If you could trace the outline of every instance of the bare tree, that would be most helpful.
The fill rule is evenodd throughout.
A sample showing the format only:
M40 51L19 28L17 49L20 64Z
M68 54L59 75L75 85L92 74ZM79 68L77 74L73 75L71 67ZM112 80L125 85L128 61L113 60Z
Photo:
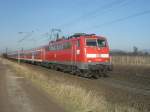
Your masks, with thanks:
M138 47L134 46L133 49L133 54L136 55L138 54Z

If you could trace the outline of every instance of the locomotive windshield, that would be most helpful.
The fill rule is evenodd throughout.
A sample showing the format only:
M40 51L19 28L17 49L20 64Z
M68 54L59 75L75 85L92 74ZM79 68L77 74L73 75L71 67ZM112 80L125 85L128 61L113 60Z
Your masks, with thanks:
M105 47L106 45L106 41L105 40L97 39L98 47Z
M86 39L86 46L90 46L99 47L106 47L106 40L102 39Z
M89 46L97 46L97 40L95 39L86 39L86 45Z

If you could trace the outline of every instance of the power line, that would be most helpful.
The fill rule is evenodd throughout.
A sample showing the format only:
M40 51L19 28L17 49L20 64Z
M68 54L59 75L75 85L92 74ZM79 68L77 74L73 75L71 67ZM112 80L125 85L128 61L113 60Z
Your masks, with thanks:
M30 40L31 41L49 41L58 39L60 35L60 33L62 33L61 29L52 28L50 31L51 32L46 32L39 35L41 36L37 36L39 37L35 39L33 36ZM38 38L39 38L39 39L38 40Z
M107 10L104 10L101 14L100 12L100 16L96 15L90 16L89 17L94 20L94 19L98 19L96 18L102 16L102 15L107 13L108 12L112 12L115 7L111 7ZM134 2L138 0L131 1L129 0L129 1L122 3L124 4L119 4L119 6L115 8L117 8L122 7L120 8L130 5L128 4L136 3ZM84 22L87 20L85 17ZM89 21L88 20L88 22L89 22Z
M114 1L109 3L102 6L97 9L87 13L81 16L76 19L74 19L74 20L67 23L63 24L59 26L61 28L67 26L67 27L78 22L82 20L85 20L86 17L86 19L92 17L90 16L97 14L95 13L99 13L99 12L104 10L109 9L114 6L117 5L118 5L124 2L126 0L116 0Z
M116 0L114 1L104 5L93 11L89 12L84 15L83 15L78 18L77 19L65 24L64 24L59 27L62 27L74 24L80 21L82 21L80 20L87 18L85 19L92 17L92 15L94 15L100 11L106 10L107 9L111 9L113 6L118 5L124 2L126 0ZM45 37L43 38L41 38L38 40L43 40L45 38L49 38L48 34L49 35L51 35L51 34L47 32L47 33L42 34L41 36L43 36Z
M26 34L23 38L18 41L19 43L32 36L34 32L34 31L30 32L18 32L18 34Z
M121 3L119 7L116 8L120 8L121 6L121 8L127 6L129 5L127 4L135 3L136 0L132 1L128 0L130 1L124 2L122 5ZM100 16L102 16L102 14L105 14L108 12L112 12L114 8L112 6L110 9L103 12L103 13L102 12ZM92 15L94 16L89 16L92 17L94 19L98 16L96 15Z
M112 24L126 20L136 17L148 14L150 13L150 10L146 10L146 11L136 13L125 17L120 18L110 21L107 22L99 25L93 26L90 28L94 29L99 28L103 26L107 26Z

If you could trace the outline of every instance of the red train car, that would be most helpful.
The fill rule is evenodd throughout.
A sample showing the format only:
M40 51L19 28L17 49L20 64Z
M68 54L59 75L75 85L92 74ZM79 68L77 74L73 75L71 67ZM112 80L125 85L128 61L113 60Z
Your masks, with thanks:
M108 43L106 38L101 36L97 36L94 34L76 34L64 39L64 38L56 40L57 41L50 41L49 44L41 47L30 50L27 50L16 52L8 54L8 57L16 59L20 59L20 60L36 64L40 64L47 67L66 72L70 72L73 74L82 76L87 77L93 77L97 78L101 76L106 76L107 71L110 70L111 66L112 66L110 61L109 48Z

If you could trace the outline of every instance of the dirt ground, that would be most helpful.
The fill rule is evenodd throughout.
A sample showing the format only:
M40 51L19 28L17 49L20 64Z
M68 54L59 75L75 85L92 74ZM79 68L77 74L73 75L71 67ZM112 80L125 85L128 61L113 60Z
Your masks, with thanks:
M64 110L59 106L53 102L51 100L49 96L45 93L39 89L37 88L30 82L23 77L17 76L7 65L3 64L1 60L0 61L0 112L64 112Z

